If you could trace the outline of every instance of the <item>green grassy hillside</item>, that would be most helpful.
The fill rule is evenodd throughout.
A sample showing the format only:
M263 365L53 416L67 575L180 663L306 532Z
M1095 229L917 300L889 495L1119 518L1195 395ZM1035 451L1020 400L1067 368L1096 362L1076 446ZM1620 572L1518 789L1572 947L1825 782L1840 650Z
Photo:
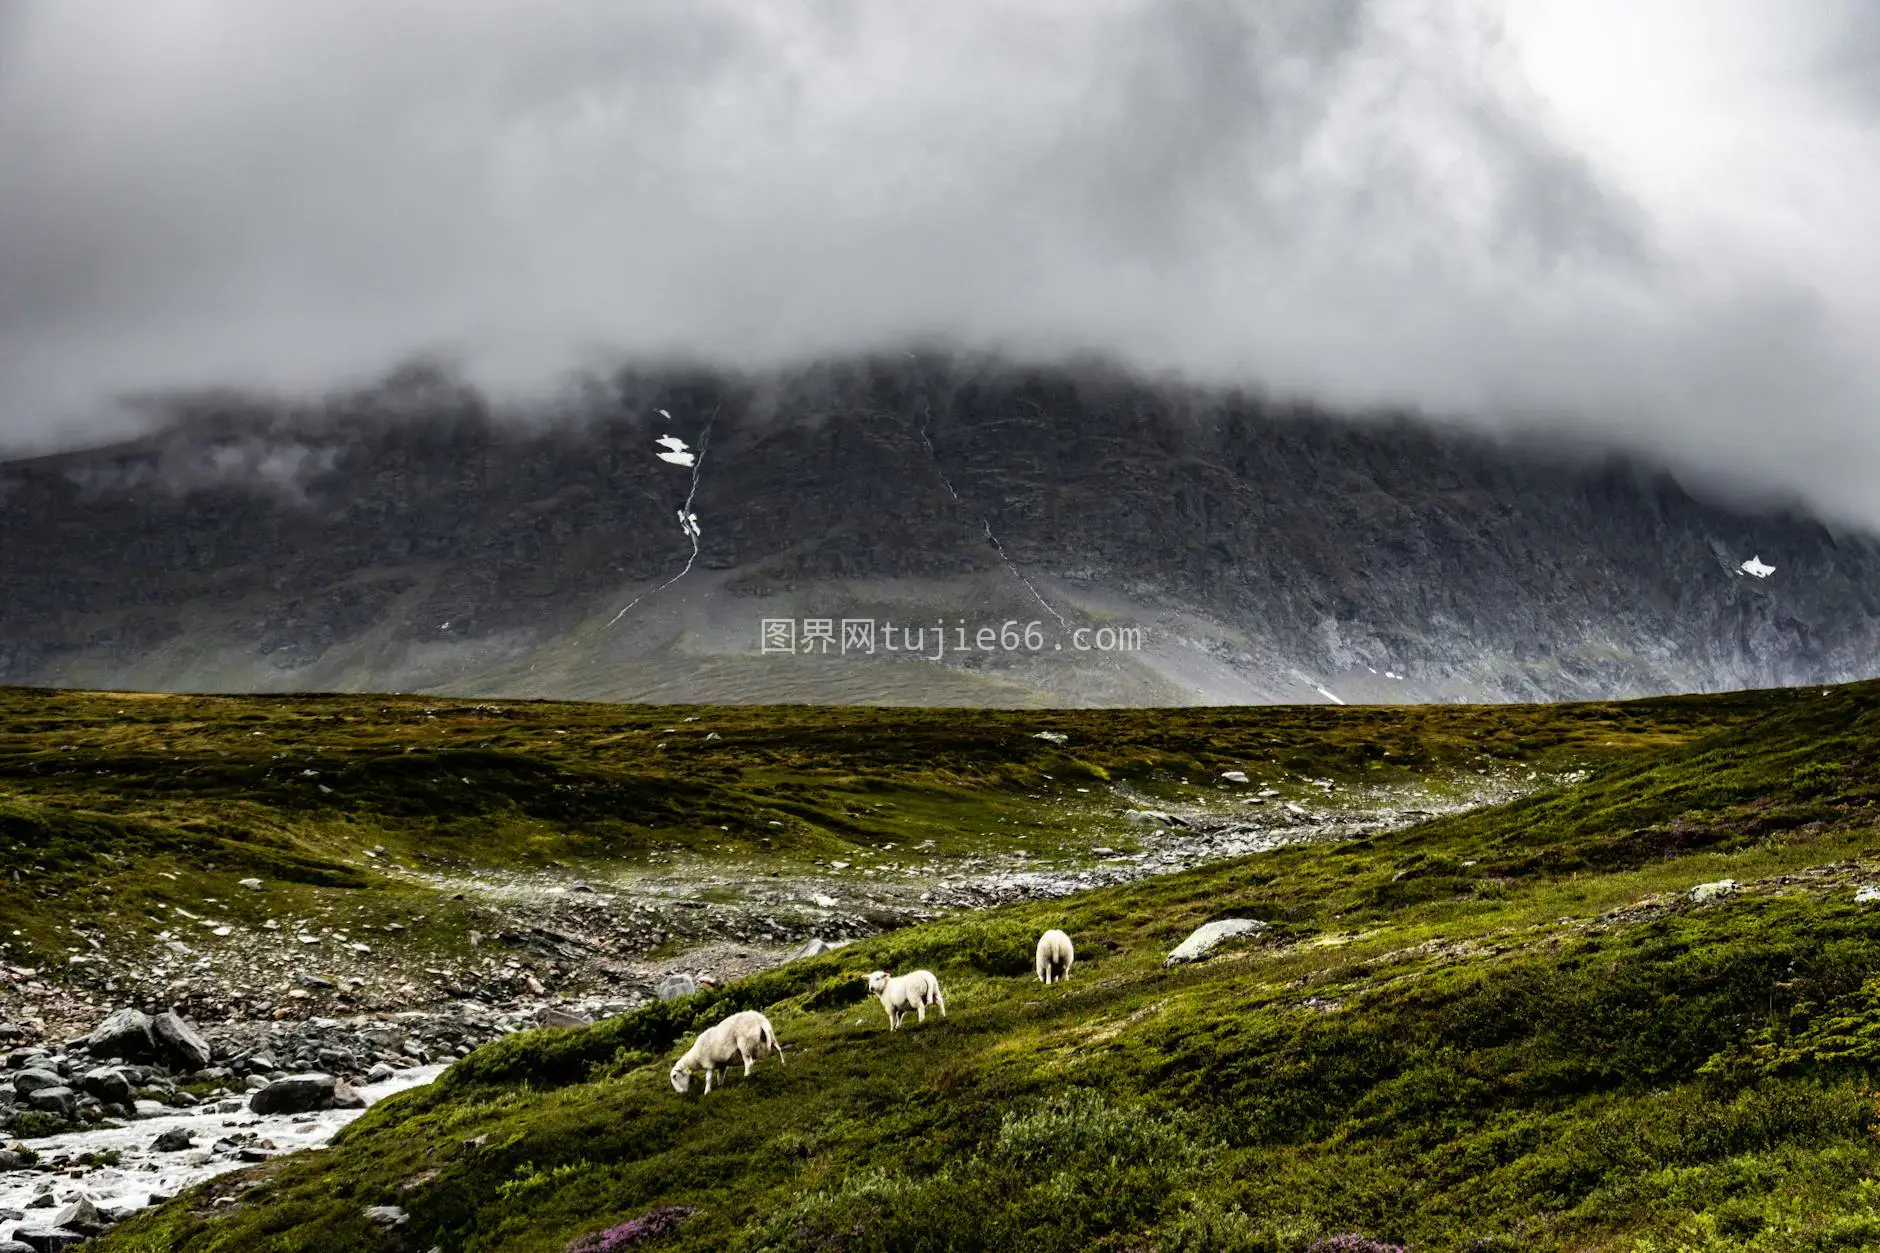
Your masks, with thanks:
M221 1179L117 1229L102 1250L552 1250L671 1205L678 1229L652 1248L767 1250L1296 1250L1363 1247L1361 1239L1432 1250L1857 1249L1880 1242L1880 906L1855 902L1857 886L1880 874L1880 684L1709 700L1501 710L1260 710L1132 714L808 713L794 734L777 711L711 712L726 748L741 764L716 776L697 758L661 779L758 799L764 769L836 782L877 770L977 796L1028 771L1138 772L1168 787L1229 763L1350 772L1605 758L1574 786L1368 839L1264 854L1204 870L899 931L587 1029L519 1034L475 1052L433 1086L384 1101L324 1150ZM665 1071L694 1031L747 1006L765 1009L791 1052L706 1098L673 1094ZM890 1035L860 976L922 965L939 972L952 1014ZM1198 965L1164 969L1162 955L1197 925L1224 916L1267 920L1265 934ZM1069 982L1047 990L1029 977L1031 942L1052 924L1073 934L1080 958ZM553 768L605 779L651 769L651 751L611 760L591 741L585 758L542 756ZM544 754L534 707L518 707L485 752ZM404 1207L409 1224L381 1233L361 1213L377 1203ZM1727 877L1741 889L1701 902L1688 889ZM293 726L321 705L298 699L273 706ZM1024 736L1050 727L1073 737L1062 753ZM593 710L594 724L646 714ZM91 809L128 821L101 796Z
M1312 777L1368 784L1447 783L1490 767L1568 768L1680 741L1754 712L1754 698L1713 697L1602 705L1090 711L909 710L504 703L377 696L218 697L0 689L0 906L16 962L59 964L72 948L71 917L95 919L109 946L146 945L169 923L154 910L213 902L236 924L343 911L361 925L427 913L407 944L454 949L466 928L454 897L392 867L451 875L489 867L566 869L571 874L645 868L679 856L736 867L791 868L891 841L908 847L930 838L940 859L982 851L992 830L1028 829L1044 848L1088 843L1085 817L1120 808L1103 786L1122 784L1171 802L1218 794L1217 772L1239 767L1292 796ZM269 881L268 898L250 898L236 883L252 875ZM1062 745L1035 737L1041 730L1069 737Z

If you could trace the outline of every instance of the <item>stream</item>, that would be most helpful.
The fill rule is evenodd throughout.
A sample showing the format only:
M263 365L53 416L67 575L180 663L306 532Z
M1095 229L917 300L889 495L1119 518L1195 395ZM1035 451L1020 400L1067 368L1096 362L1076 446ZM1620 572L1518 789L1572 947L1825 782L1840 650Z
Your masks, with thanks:
M260 1115L247 1111L245 1095L239 1111L218 1112L212 1107L169 1113L108 1128L92 1128L23 1142L40 1156L41 1167L0 1173L0 1244L9 1239L17 1228L48 1225L60 1207L82 1195L105 1212L121 1214L151 1204L152 1194L165 1199L216 1175L253 1164L236 1153L211 1153L210 1144L230 1136L252 1134L256 1145L265 1140L279 1153L322 1146L364 1110L333 1109L309 1113ZM435 1064L403 1070L383 1082L355 1087L370 1104L393 1094L432 1082L446 1067ZM43 1164L59 1158L117 1150L122 1157L117 1165L80 1168L82 1175L43 1170ZM157 1153L151 1147L161 1133L185 1129L197 1143L195 1148ZM28 1209L33 1202L48 1194L55 1200L51 1208ZM24 1211L24 1220L10 1216Z

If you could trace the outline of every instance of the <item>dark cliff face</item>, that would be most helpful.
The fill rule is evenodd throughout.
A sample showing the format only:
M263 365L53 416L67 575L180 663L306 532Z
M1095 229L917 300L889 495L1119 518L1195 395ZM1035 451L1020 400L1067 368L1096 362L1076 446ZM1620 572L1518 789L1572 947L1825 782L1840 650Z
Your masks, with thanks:
M418 370L372 392L299 412L232 399L191 401L173 426L133 444L0 465L0 680L221 687L220 675L265 673L264 686L452 686L409 662L413 649L501 638L518 658L545 657L684 565L691 547L676 518L693 474L653 456L666 433L705 448L693 503L702 531L694 585L757 606L821 587L866 585L881 603L963 581L1029 597L988 538L1062 611L1107 598L1215 624L1219 639L1188 642L1247 671L1289 671L1313 678L1411 672L1405 696L1557 697L1838 680L1879 671L1880 547L1795 515L1743 514L1693 498L1667 476L1623 462L1574 460L1540 447L1512 448L1402 420L1349 423L1252 399L1139 383L1102 370L1024 369L897 354L752 381L692 373L626 375L529 421L493 417L475 394ZM465 682L505 694L637 694L533 671ZM1777 567L1768 580L1738 570L1753 554ZM806 680L798 698L856 698ZM1175 683L1164 699L1224 698ZM665 608L655 595L615 629ZM740 699L740 690L699 690L699 698Z

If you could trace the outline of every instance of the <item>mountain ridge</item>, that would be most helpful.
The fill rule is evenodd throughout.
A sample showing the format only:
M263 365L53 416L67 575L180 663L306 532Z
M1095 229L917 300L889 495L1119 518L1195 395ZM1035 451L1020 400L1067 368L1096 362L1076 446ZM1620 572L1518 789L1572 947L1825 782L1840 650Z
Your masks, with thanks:
M442 370L410 367L373 388L302 405L225 393L170 401L165 426L113 446L0 464L0 682L171 690L412 690L509 697L1000 705L1566 699L1842 681L1876 673L1880 543L1789 508L1738 508L1704 500L1641 458L1490 438L1396 414L1346 419L1294 404L1137 378L1119 370L888 354L761 376L681 367L594 380L521 422ZM1036 621L1060 647L942 659L776 657L760 650L760 621L806 617L988 626ZM1141 651L1077 654L1061 636L1103 623L1141 628ZM659 460L655 440L670 434L699 454L692 470ZM694 564L691 537L675 516L691 491L700 531ZM1763 579L1742 572L1752 558L1775 566Z

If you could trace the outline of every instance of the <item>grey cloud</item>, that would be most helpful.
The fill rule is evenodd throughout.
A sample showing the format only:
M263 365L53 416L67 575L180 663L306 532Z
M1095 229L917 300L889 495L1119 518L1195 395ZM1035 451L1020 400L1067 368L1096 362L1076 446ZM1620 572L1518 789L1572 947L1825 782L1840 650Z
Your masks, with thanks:
M1805 491L1822 506L1880 524L1866 485L1880 467L1880 365L1870 358L1880 300L1878 100L1864 93L1880 28L1847 0L1457 0L962 0L917 7L834 0L491 3L487 0L31 0L0 12L0 444L31 449L101 438L138 422L113 396L163 387L242 383L311 390L369 378L417 351L451 351L498 390L540 389L574 363L678 353L749 367L930 337L1019 352L1105 351L1133 364L1359 405L1406 404L1489 425L1547 425L1645 447L1744 488ZM1630 39L1659 59L1609 70Z

